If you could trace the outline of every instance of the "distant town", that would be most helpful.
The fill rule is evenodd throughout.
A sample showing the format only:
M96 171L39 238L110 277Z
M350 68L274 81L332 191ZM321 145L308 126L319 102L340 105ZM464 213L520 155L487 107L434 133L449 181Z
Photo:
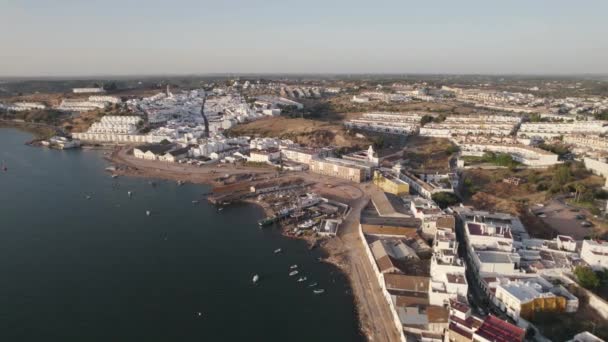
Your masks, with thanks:
M350 277L363 332L373 341L602 341L608 337L608 98L595 81L570 79L503 80L497 76L491 80L364 78L336 78L239 77L183 83L169 79L147 84L141 82L83 81L75 88L54 84L57 89L43 92L23 91L25 80L0 83L0 124L36 131L33 146L62 149L101 149L110 164L108 177L137 176L213 185L205 199L219 209L242 201L263 207L266 217L254 224L261 229L279 228L285 236L306 240L311 248L324 248L328 261L338 266Z

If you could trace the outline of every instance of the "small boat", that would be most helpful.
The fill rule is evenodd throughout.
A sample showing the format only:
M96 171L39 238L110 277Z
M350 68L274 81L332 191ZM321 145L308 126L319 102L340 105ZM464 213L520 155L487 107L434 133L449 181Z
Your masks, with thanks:
M257 274L255 274L252 279L252 281L255 285L257 283L259 279L259 275Z
M132 192L130 191L127 192L127 193L130 198L132 196Z
M198 311L200 312L197 312L197 316L200 317L202 316L202 312Z
M90 195L86 195L85 197L88 201L89 199L90 201L91 197Z
M315 222L311 220L308 220L298 225L298 228L305 229L311 228L315 223Z
M289 276L293 276L298 274L299 272L296 270L295 270L291 272L290 271Z
M298 265L296 264L292 265L291 264L290 269L294 270L292 269L297 269L298 267Z
M178 186L180 186L184 184L184 182L180 180L178 180L177 183Z
M307 280L307 277L303 276L305 277L301 277L296 281L300 282L303 282Z
M146 213L147 216L150 216L151 215L151 211L147 210Z
M325 292L325 290L323 289L317 289L313 290L313 293L316 294L321 294Z
M193 199L192 204L197 204L200 202L198 200L194 200Z
M216 210L219 212L220 212L225 208L221 207Z
M279 248L274 250L274 254L277 254L282 252L282 250L283 249Z
M308 287L315 287L319 284L316 282L313 283L308 285Z
M113 174L111 177L114 179L118 178L118 175L117 174Z

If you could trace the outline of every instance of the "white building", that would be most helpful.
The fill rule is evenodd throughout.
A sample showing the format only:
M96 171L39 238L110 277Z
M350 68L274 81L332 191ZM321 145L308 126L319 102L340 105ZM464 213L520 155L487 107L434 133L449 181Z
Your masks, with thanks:
M608 242L599 240L583 240L582 246L580 254L581 258L595 270L608 269Z
M585 167L593 173L600 176L605 178L606 180L604 187L608 187L608 163L607 163L602 160L598 160L590 158L584 158L584 163Z
M458 184L453 182L447 182L451 185L448 185L443 182L436 182L434 177L426 178L426 174L417 175L402 169L400 164L396 164L393 168L395 176L404 181L410 186L410 191L413 190L428 200L432 200L432 195L441 192L449 192L453 193L455 188L454 184ZM428 182L420 178L428 179Z
M431 277L429 299L431 305L436 305L441 306L449 304L451 300L457 300L466 301L468 286L465 275L465 264L457 255L458 246L455 233L448 229L437 229L433 243L433 254L431 260L430 273Z
M502 153L509 154L514 160L527 166L542 167L547 167L559 163L558 159L558 155L541 149L523 145L497 144L462 143L459 146L461 150L461 155L466 156L483 156L485 152Z
M73 88L73 93L80 93L78 94L85 93L105 93L105 90L102 88Z
M81 140L85 141L105 143L117 143L121 144L142 143L159 143L164 140L168 140L168 137L164 136L129 134L105 133L72 133L72 138Z
M493 299L495 304L504 311L510 317L517 321L522 317L528 319L535 312L541 311L556 312L565 312L572 313L578 310L579 303L578 298L570 293L561 285L555 286L548 281L541 277L534 277L524 279L510 280L506 278L501 279Z
M115 104L121 103L122 102L120 98L115 96L99 95L92 95L94 96L89 96L88 100L92 102L105 102Z
M299 147L293 146L291 147L281 148L281 153L282 157L288 160L309 165L310 165L313 158L322 157L328 155L322 150L318 149Z
M420 124L421 114L415 113L380 112L373 112L371 113L365 113L361 118L352 120L345 122L345 126L349 128L354 128L376 132L406 135L417 132Z
M444 122L438 123L429 123L420 128L420 135L425 136L449 138L454 136L481 135L508 136L514 131L517 125L521 122L521 118L506 116L498 116L486 115L484 116L450 116L446 118Z
M277 149L268 149L264 150L250 150L250 153L248 161L251 162L266 163L270 163L274 161L279 160L281 156L281 152Z
M5 107L10 111L16 111L18 112L23 111L27 111L39 109L45 109L47 108L45 104L36 102L17 102Z
M183 159L187 156L189 148L188 150L187 146L186 148L179 148L172 150L169 151L163 154L158 156L157 160L161 161L170 162L178 162L178 161Z
M551 138L559 137L559 136L571 134L585 134L596 135L603 134L608 132L608 121L577 121L570 123L543 122L539 123L522 123L518 132L518 136L532 137Z

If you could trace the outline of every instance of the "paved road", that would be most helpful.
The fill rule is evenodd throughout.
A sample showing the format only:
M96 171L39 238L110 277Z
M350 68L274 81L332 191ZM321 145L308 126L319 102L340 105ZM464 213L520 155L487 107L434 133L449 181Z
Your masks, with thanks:
M349 260L351 271L352 284L354 293L358 302L359 313L363 321L369 324L367 332L371 341L400 341L400 335L397 329L393 323L393 317L379 285L371 264L366 256L364 248L366 248L365 243L359 236L359 220L361 211L369 201L371 196L369 194L374 189L368 185L363 189L365 195L352 204L352 210L340 228L340 237L347 248L349 252Z

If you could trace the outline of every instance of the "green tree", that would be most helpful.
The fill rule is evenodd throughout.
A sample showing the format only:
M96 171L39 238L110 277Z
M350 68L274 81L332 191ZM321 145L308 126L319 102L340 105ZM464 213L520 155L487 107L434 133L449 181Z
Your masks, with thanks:
M574 271L578 281L583 287L589 289L593 289L599 286L600 280L596 273L589 267L577 266Z
M433 121L433 117L429 115L424 115L420 120L420 125L423 126L428 123L432 122Z
M578 202L581 200L582 193L583 194L586 190L586 188L584 184L580 183L576 183L575 185L574 183L575 195L575 201Z
M562 186L564 185L572 179L572 174L568 165L562 164L564 165L558 165L555 169L555 171L553 177L553 184L561 187Z
M437 192L439 193L434 193L432 196L432 200L436 202L439 207L443 209L449 206L455 205L456 204L460 202L459 198L453 193L449 192Z
M455 145L452 145L447 148L446 149L446 153L449 155L459 152L459 147Z

